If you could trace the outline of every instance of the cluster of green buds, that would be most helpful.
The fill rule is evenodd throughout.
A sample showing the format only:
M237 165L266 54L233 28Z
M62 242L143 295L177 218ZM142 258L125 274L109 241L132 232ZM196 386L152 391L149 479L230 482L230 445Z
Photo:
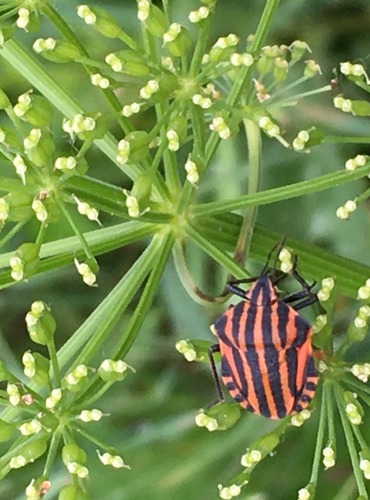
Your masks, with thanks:
M222 402L206 410L201 409L196 415L195 420L196 425L200 427L205 427L208 431L212 432L216 430L223 431L233 426L239 419L241 415L241 407L236 403L230 403Z
M43 301L35 301L26 316L26 325L31 341L47 347L49 358L37 352L28 351L24 353L22 359L25 376L34 384L31 391L26 384L18 381L2 364L1 368L2 380L8 380L6 391L8 398L8 405L18 412L14 422L0 421L0 441L7 441L19 435L16 447L12 446L0 461L1 470L4 475L15 469L24 467L47 453L55 456L60 447L63 462L71 477L79 478L77 482L63 487L59 494L59 499L81 498L87 500L83 493L86 488L82 482L89 477L88 461L86 453L77 443L74 427L100 421L105 414L97 408L82 409L79 401L87 386L88 379L97 375L101 385L123 380L127 374L129 366L122 360L104 359L97 370L80 363L62 375L56 354L54 340L56 324L49 307ZM54 487L49 480L52 462L47 458L48 465L41 477L32 479L26 489L26 499L37 500ZM130 468L119 453L113 448L102 443L97 451L101 463L116 469ZM68 426L67 440L62 445L62 429ZM95 446L98 441L94 438Z
M333 290L335 285L335 281L333 277L327 277L329 278L324 278L321 283L321 287L317 294L317 296L320 302L327 302L330 297L331 293Z

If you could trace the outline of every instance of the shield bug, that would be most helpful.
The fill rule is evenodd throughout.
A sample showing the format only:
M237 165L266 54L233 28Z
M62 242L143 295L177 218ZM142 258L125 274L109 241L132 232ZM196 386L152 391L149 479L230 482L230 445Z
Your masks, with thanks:
M301 316L298 311L317 301L317 295L311 291L317 282L309 284L297 273L297 257L293 262L293 268L290 274L302 286L301 290L285 297L280 297L276 288L277 283L286 276L283 272L276 276L276 269L268 269L269 260L276 246L270 252L265 266L257 277L229 282L227 286L228 291L242 298L241 302L231 306L216 320L211 329L218 338L218 343L209 348L209 356L212 372L216 387L218 401L224 400L213 357L214 352L221 352L221 378L231 396L245 409L272 419L279 419L302 410L307 407L315 393L317 382L317 375L312 354L311 336L312 330L308 321ZM246 291L238 286L244 283L251 283L251 288Z

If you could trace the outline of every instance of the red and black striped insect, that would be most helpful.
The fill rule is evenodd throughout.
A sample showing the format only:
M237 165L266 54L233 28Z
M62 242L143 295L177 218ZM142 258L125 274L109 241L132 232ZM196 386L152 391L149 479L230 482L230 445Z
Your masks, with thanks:
M302 410L307 407L315 393L317 382L317 375L312 354L311 336L312 332L310 324L299 314L299 310L317 301L317 296L311 291L316 282L309 285L297 272L297 259L294 260L291 275L302 286L302 290L280 299L276 289L277 282L284 278L285 274L273 277L275 270L269 270L268 263L275 246L270 252L267 262L259 276L227 283L227 290L245 300L231 306L215 322L211 328L220 342L210 347L209 356L213 377L215 381L218 402L224 400L213 357L214 352L221 352L221 372L222 380L232 397L245 409L272 419L279 419ZM243 283L253 283L247 292L238 286Z

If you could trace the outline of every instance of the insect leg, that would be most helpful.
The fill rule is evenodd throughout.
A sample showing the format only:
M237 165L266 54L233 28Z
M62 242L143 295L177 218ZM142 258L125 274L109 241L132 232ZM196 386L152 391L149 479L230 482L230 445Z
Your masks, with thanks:
M216 352L220 352L220 348L219 344L214 344L209 348L208 353L208 354L210 365L212 376L215 384L217 399L215 403L214 404L216 404L224 401L224 397L221 388L219 377L217 372L213 355ZM212 404L209 406L213 406L213 404Z

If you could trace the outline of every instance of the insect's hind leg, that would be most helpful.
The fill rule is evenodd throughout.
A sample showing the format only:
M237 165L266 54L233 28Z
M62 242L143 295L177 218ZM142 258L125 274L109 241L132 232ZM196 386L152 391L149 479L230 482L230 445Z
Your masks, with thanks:
M224 401L224 397L222 391L219 377L216 368L215 362L213 356L214 352L220 352L220 348L219 344L214 344L209 348L208 352L208 356L212 375L215 385L216 392L217 398L213 403L209 405L209 407L213 406L216 404Z

